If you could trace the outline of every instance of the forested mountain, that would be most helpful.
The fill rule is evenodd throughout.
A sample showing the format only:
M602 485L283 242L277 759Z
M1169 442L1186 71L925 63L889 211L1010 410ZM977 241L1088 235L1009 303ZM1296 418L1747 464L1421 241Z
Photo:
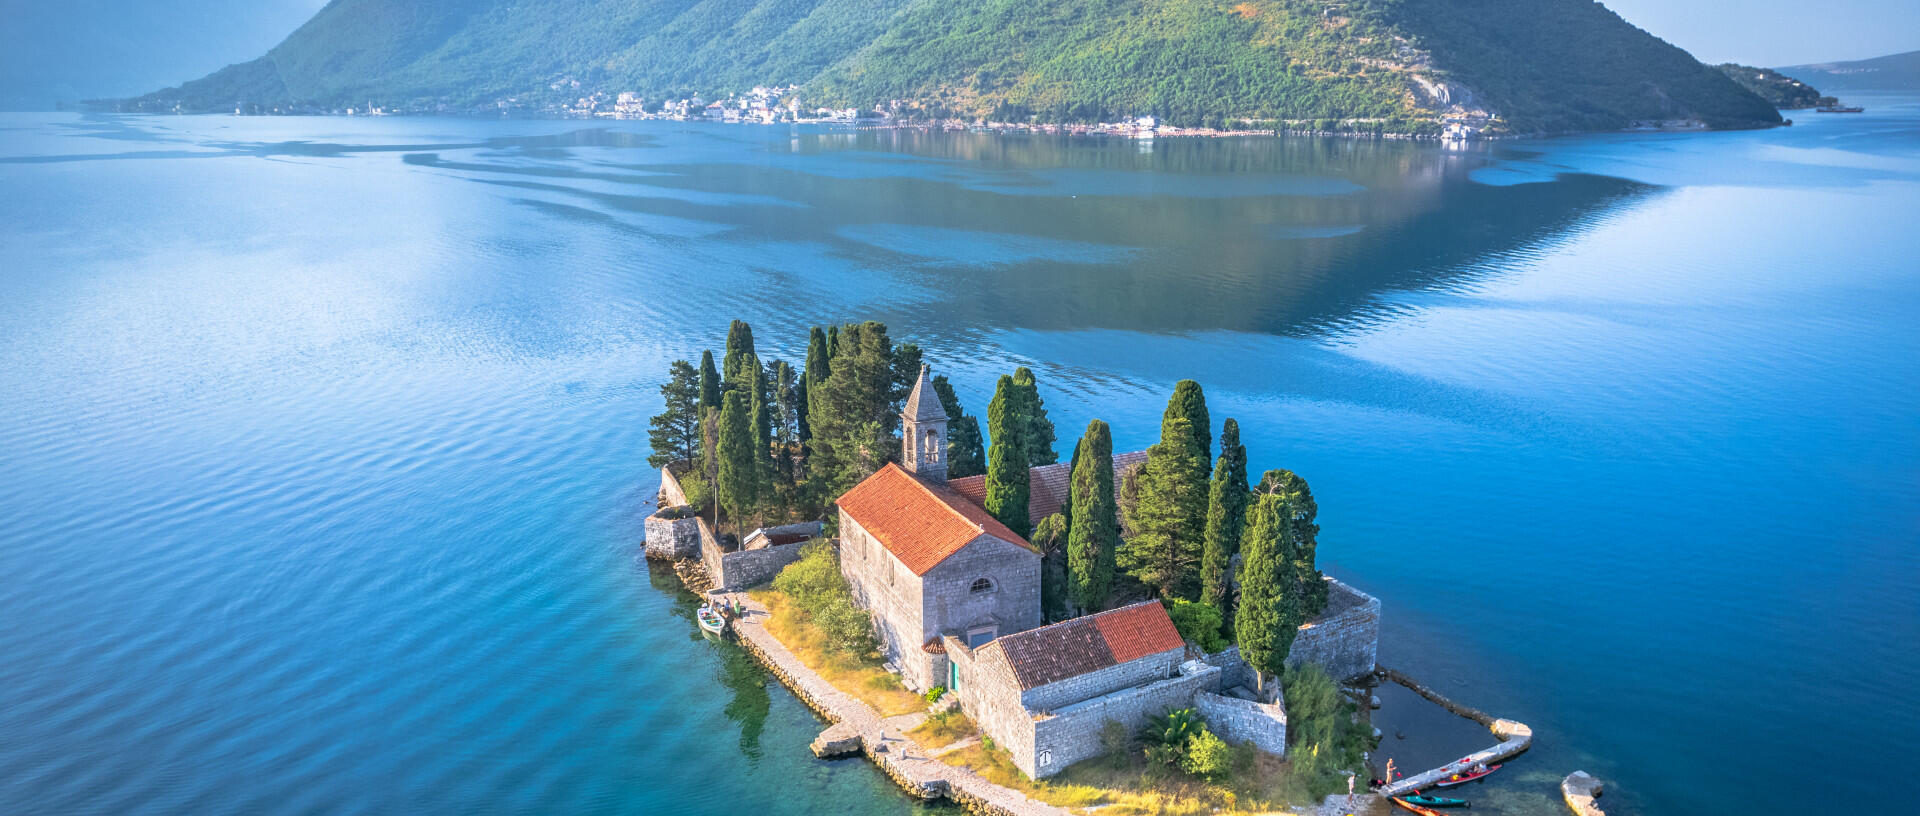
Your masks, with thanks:
M1773 108L1720 73L1586 0L987 0L335 0L265 57L131 102L142 109L229 110L238 103L331 106L367 104L452 111L592 91L634 91L645 97L720 96L758 86L799 85L802 104L871 108L892 101L914 116L1089 122L1151 113L1178 125L1258 121L1366 120L1389 130L1429 128L1441 114L1494 114L1506 128L1522 132L1609 129L1644 120L1698 119L1714 127L1766 126L1780 121Z
M1840 90L1850 91L1857 90L1910 91L1920 90L1920 50L1862 60L1813 64L1786 67L1779 70L1831 91Z
M1834 100L1830 97L1823 97L1819 91L1810 85L1771 69L1728 63L1717 66L1722 72L1778 109L1787 110L1811 108L1821 104L1831 104Z

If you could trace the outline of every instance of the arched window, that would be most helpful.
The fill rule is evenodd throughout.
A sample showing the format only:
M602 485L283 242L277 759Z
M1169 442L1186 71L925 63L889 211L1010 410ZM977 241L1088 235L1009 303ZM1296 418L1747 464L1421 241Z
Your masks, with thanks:
M991 579L983 577L973 582L970 588L970 593L975 594L981 594L993 591L994 585Z
M925 433L922 450L925 461L932 463L938 463L941 459L942 453L938 432L929 428Z

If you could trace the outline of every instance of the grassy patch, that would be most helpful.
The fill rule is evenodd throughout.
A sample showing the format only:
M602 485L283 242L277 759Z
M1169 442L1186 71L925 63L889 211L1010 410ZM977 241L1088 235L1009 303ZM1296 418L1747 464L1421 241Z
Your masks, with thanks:
M828 638L787 595L770 587L749 592L750 597L766 606L772 614L764 623L766 630L775 636L807 666L836 687L871 706L883 716L892 716L924 710L925 702L902 686L895 676L886 671L878 654L872 652L856 657L830 647Z
M972 736L978 733L974 723L963 713L956 708L948 712L929 715L925 722L907 732L924 749L935 750Z
M1043 802L1066 808L1100 807L1101 816L1144 816L1148 814L1171 816L1200 816L1204 814L1261 814L1283 809L1289 804L1305 805L1314 801L1310 792L1294 780L1288 761L1244 747L1234 748L1233 770L1216 782L1208 782L1161 763L1150 762L1139 750L1081 761L1049 780L1030 780L1012 764L1005 751L975 744L940 756L948 764L969 768L987 780L1024 793Z

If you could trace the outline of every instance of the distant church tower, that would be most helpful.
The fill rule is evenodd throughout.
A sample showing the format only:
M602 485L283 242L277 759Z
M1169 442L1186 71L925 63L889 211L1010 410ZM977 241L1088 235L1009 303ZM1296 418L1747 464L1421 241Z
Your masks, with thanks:
M937 483L945 483L947 479L946 445L948 417L931 382L929 366L923 365L917 382L905 403L902 414L902 447L901 464L904 469L924 479Z

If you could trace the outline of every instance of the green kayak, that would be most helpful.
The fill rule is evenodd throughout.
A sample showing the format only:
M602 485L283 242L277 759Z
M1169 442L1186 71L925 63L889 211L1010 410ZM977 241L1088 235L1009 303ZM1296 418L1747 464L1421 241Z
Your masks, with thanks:
M1469 803L1467 800L1419 795L1411 795L1403 797L1408 803L1427 807L1444 808L1469 807Z

